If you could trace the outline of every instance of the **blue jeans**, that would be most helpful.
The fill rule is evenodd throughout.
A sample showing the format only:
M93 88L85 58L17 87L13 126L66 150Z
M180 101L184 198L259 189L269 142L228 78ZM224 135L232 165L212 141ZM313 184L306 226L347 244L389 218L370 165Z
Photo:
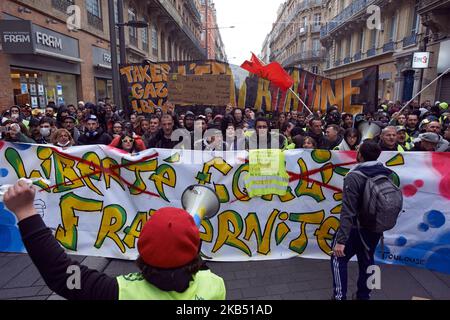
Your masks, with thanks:
M347 241L344 250L345 256L339 258L334 255L331 256L331 267L333 278L333 296L335 300L347 300L347 283L348 279L347 274L347 269L348 261L356 254L359 267L359 275L357 285L357 289L356 298L359 300L369 300L371 291L367 285L367 280L370 275L366 273L369 266L374 265L374 253L381 236L381 234L371 232L364 229L360 229L361 235L360 235L357 229L353 228ZM369 248L368 252L361 241L361 236L366 244ZM336 242L336 237L333 241L333 248Z

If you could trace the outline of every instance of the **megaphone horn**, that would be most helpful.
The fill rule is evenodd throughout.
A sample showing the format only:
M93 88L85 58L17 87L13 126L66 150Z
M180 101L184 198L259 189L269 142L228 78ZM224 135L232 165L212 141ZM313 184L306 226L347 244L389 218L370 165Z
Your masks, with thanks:
M206 218L211 218L215 216L218 212L220 208L220 201L217 195L214 190L206 186L202 185L192 185L187 188L183 193L181 198L181 202L184 210L191 214L197 226L200 226L203 219Z
M364 121L359 124L358 129L361 135L361 142L362 142L367 139L373 139L379 135L380 135L382 129L377 123Z

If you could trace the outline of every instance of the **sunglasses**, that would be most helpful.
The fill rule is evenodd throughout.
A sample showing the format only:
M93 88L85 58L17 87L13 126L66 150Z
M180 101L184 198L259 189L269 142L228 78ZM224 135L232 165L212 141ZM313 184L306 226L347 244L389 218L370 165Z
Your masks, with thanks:
M122 142L125 143L133 143L134 141L134 139L123 139Z

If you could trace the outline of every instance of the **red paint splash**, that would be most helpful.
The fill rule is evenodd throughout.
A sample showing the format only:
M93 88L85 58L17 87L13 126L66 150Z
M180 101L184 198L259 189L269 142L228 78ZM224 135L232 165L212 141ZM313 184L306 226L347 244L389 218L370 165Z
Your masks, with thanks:
M441 195L447 199L450 199L450 165L449 167L450 159L450 153L432 153L432 167L436 170L441 174L442 178L439 184L439 191Z
M422 180L416 180L414 183L414 185L418 188L422 188L424 185L424 181Z
M417 187L413 185L406 185L403 189L402 191L405 197L413 197L418 191Z

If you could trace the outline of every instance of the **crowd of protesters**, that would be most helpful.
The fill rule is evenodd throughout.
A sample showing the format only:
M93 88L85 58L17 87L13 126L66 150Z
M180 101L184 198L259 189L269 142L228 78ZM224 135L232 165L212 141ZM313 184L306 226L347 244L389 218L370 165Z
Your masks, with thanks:
M1 139L10 142L49 144L63 148L79 145L108 145L133 153L139 152L150 148L183 148L199 150L237 150L259 148L348 150L356 150L362 141L368 137L366 131L370 128L376 132L374 137L383 151L427 151L450 152L450 111L446 102L435 102L425 101L421 106L416 100L405 108L400 102L395 103L391 101L381 102L375 112L354 115L340 112L338 106L330 106L324 115L320 112L310 113L294 111L276 114L259 112L250 107L243 109L229 105L224 108L194 108L178 107L177 112L173 104L167 103L161 108L156 108L154 113L142 115L135 113L126 115L106 99L95 104L80 102L76 105L58 106L50 102L45 109L33 108L29 105L11 107L1 114Z

